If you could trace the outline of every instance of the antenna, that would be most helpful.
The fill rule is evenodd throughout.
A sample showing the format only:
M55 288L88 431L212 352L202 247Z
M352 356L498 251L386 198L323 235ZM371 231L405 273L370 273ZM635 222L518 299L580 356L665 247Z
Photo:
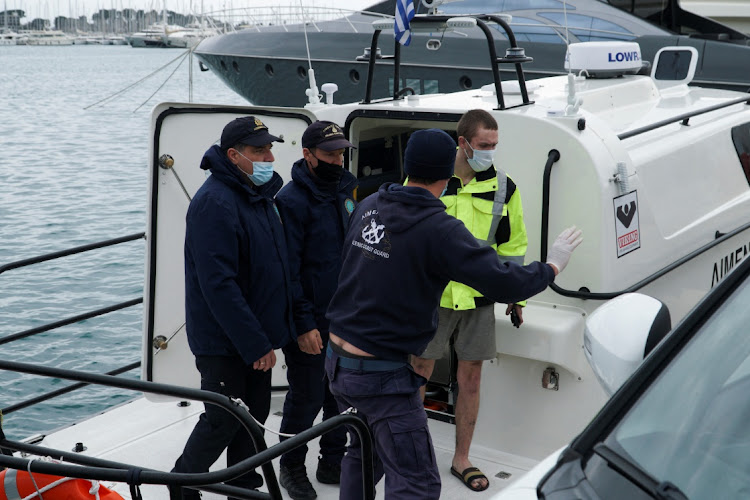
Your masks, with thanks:
M576 97L575 86L575 77L572 71L572 66L570 63L571 54L570 53L570 46L567 13L567 1L563 0L564 22L565 28L566 58L568 62L568 73L567 77L568 85L568 90L567 105L565 108L565 116L572 116L577 114L580 107L583 103L583 99Z
M308 71L309 87L305 92L308 97L308 102L313 105L320 104L320 97L318 88L316 83L314 71L312 67L309 45L306 26L307 24L305 17L305 10L301 0L300 0L300 4L302 16L302 20L308 61Z

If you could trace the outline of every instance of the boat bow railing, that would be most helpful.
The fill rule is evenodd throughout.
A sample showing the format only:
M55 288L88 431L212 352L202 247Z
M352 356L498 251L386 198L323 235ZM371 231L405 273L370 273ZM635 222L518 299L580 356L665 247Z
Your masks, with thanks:
M142 484L159 484L190 487L199 486L201 490L231 497L247 499L282 499L281 492L270 461L340 426L349 425L356 431L361 441L363 476L363 499L374 499L374 479L372 439L366 424L352 411L331 418L272 447L267 448L260 426L254 421L246 407L239 402L214 392L124 378L115 376L139 367L141 363L135 362L103 374L61 369L0 359L0 370L4 370L75 381L72 385L24 401L2 409L0 415L6 415L13 412L93 384L202 402L220 406L234 415L249 433L258 453L234 465L218 471L195 474L170 473L92 457L75 452L62 451L6 439L0 425L0 449L64 460L69 463L57 463L16 457L6 453L0 454L0 466L21 470L84 479L123 482L130 486L133 500L141 498L138 486ZM146 233L136 233L16 261L0 266L0 274L10 271L102 248L114 246L144 238ZM143 303L143 296L90 311L0 338L1 345ZM221 483L242 475L258 467L262 468L269 493L253 491Z
M186 487L196 487L205 491L243 499L282 499L272 460L340 426L349 425L357 434L361 443L363 482L363 498L373 500L375 492L372 438L366 423L351 411L330 418L268 449L261 429L241 402L214 392L85 372L41 366L4 360L0 360L0 369L29 374L77 381L87 384L94 384L202 402L219 406L233 415L248 432L257 450L256 454L224 469L205 473L170 473L68 452L0 438L0 448L61 459L71 463L58 463L20 458L0 453L0 466L33 472L76 478L127 483L130 487L133 500L141 498L138 486L142 484L159 484ZM220 484L242 475L258 467L262 468L268 493L249 490L224 484Z
M23 268L98 249L115 246L145 238L145 233L142 232L116 238L96 242L20 260L5 264L0 266L0 274L13 270ZM5 345L15 341L69 325L124 309L132 307L143 302L143 297L141 296L123 302L92 310L33 328L4 336L0 340L0 345ZM71 392L86 387L87 383L79 383L49 392L4 408L0 410L0 414L5 415ZM135 362L110 371L107 375L118 375L140 367L141 362Z
M321 31L317 23L334 21L348 25L352 32L370 31L372 18L393 18L393 15L375 12L332 7L292 5L287 6L277 5L268 6L240 7L206 12L204 15L213 26L225 26L227 31L236 31L248 29L260 32L272 28L277 28L286 32L293 30L300 31L300 26L306 24L311 30ZM362 20L361 16L372 16L368 19Z

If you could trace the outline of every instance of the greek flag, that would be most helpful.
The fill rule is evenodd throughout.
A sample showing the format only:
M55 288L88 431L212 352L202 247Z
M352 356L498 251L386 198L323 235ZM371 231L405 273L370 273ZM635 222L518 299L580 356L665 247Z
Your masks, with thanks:
M411 35L409 27L410 21L414 18L415 14L414 6L412 0L397 0L396 5L395 21L394 25L395 37L398 42L405 46L409 46L411 39Z

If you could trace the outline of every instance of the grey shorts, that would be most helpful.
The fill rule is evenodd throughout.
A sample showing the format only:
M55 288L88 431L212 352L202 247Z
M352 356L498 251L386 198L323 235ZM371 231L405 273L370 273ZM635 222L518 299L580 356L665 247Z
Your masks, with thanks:
M419 357L426 359L440 359L447 355L451 338L453 338L455 351L459 360L472 361L495 359L496 354L495 321L494 304L479 307L474 309L457 311L440 307L437 331L434 337L425 350Z

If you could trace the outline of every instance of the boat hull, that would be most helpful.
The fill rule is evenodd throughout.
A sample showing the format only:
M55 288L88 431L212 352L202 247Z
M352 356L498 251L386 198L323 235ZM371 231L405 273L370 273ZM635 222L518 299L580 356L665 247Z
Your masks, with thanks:
M305 89L310 86L307 75L308 63L303 33L274 33L240 32L213 37L203 41L195 50L196 56L230 88L253 104L266 105L300 106L306 104ZM427 41L436 39L428 35L415 35L409 49L402 52L400 88L412 86L417 94L445 93L479 88L493 81L486 50L487 41L476 38L463 38L446 35L439 50L428 50ZM309 37L311 61L319 88L324 82L336 82L339 87L334 100L339 103L360 101L364 98L369 62L356 60L371 43L371 33L316 33L314 37ZM701 64L692 83L699 86L744 92L750 88L750 74L736 69L750 67L750 47L682 36L660 36L648 35L637 38L644 60L651 61L661 47L682 45L695 47L699 52ZM525 77L531 79L564 74L565 45L556 43L523 42L527 54L533 54L533 61L523 65ZM373 81L372 98L384 98L392 95L393 78L392 60L383 59L378 61ZM517 80L514 64L499 64L502 80ZM498 56L504 55L509 45L505 40L496 40L495 47ZM391 48L383 50L384 55L394 54Z

